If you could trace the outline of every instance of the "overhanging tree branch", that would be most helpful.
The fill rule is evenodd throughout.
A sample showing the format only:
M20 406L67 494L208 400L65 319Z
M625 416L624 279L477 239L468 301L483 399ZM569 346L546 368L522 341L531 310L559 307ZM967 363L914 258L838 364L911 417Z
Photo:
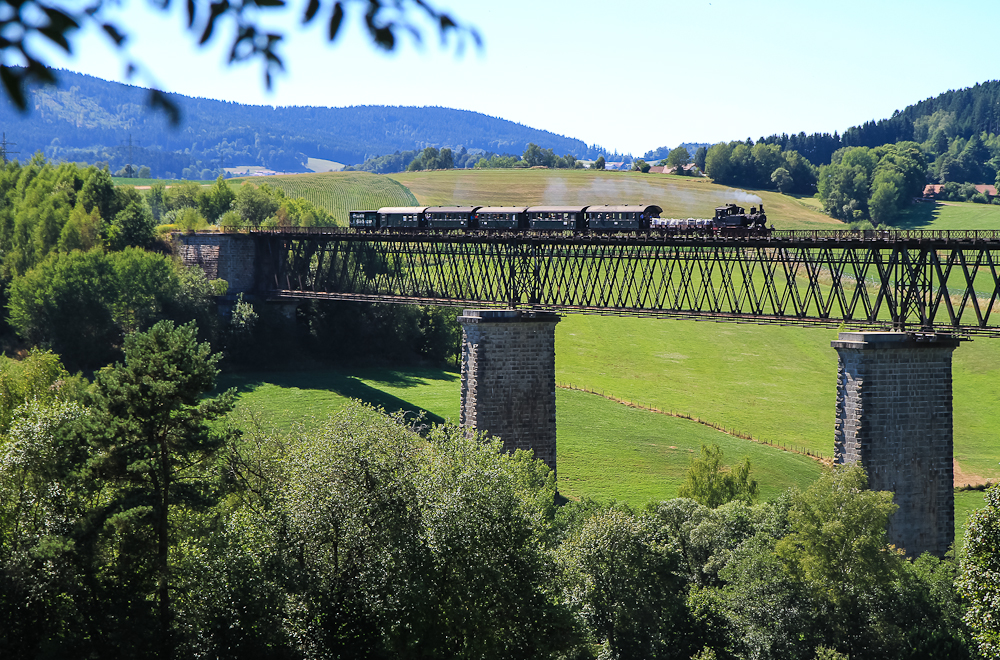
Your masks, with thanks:
M274 12L301 11L303 26L322 20L327 24L326 39L331 42L340 34L344 19L350 14L360 15L373 45L386 50L395 49L399 32L409 33L418 43L423 39L414 16L429 19L439 32L442 46L447 45L450 36L456 36L456 52L461 53L469 40L481 48L483 40L476 29L461 23L426 0L185 0L186 28L199 48L211 42L220 28L232 28L233 37L229 50L229 64L255 60L263 63L265 88L271 89L274 75L286 69L279 49L285 35L265 27L263 19ZM3 91L19 110L27 111L26 83L55 83L55 75L38 48L32 45L39 39L70 54L79 29L88 25L96 25L120 53L129 78L143 70L143 64L126 55L125 46L129 39L128 26L106 17L109 0L95 0L90 4L75 3L71 0L0 0L0 81ZM166 94L151 89L148 103L154 108L165 111L173 124L180 122L180 111ZM153 0L153 6L166 17L172 0Z

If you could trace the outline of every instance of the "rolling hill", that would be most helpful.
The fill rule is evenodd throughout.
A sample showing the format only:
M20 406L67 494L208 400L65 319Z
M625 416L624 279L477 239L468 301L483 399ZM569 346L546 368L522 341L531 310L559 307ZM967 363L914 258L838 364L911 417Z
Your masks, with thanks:
M256 106L167 94L183 113L180 127L170 127L165 116L147 108L148 90L61 70L59 87L33 85L29 90L30 113L18 114L4 94L0 96L0 110L6 134L22 155L40 151L49 158L89 162L108 162L113 172L129 162L129 139L133 164L150 166L155 177L172 178L187 169L198 171L198 175L183 178L215 178L200 176L200 171L239 165L257 165L280 171L305 172L308 157L350 164L363 162L366 157L431 146L521 153L529 142L582 158L598 152L582 141L478 113L439 107L363 106L337 108Z
M302 197L333 214L339 226L347 226L349 211L357 209L374 209L390 206L415 206L419 202L405 186L390 178L364 172L332 172L326 173L239 178L230 180L232 186L248 180L254 183L264 183L282 190L288 197Z

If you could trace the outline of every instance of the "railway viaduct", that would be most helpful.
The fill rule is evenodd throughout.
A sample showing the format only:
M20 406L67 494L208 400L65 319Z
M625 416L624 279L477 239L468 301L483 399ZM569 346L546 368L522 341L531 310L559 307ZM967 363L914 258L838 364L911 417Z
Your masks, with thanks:
M228 280L230 291L292 306L303 299L330 299L463 306L461 424L499 436L508 450L525 447L556 469L554 332L560 313L593 313L824 326L841 330L832 345L839 355L834 446L837 463L862 462L872 489L892 491L899 509L890 523L890 539L909 554L945 554L954 537L953 451L951 358L962 339L1000 334L1000 232L841 231L774 232L771 236L751 238L462 234L360 234L336 228L289 229L178 236L177 249L185 263L203 267L209 277Z

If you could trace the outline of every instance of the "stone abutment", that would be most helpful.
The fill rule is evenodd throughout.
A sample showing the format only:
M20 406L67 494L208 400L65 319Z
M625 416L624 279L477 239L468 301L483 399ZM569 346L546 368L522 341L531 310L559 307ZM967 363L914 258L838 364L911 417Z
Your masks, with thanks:
M209 233L179 235L176 239L177 253L184 264L190 266L200 266L208 279L224 279L228 284L228 294L250 293L254 292L256 281L256 248L254 239L246 235Z

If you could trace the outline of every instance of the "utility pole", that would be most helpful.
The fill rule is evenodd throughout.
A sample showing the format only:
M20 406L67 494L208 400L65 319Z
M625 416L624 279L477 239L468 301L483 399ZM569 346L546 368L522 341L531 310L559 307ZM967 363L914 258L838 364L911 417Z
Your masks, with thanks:
M135 173L133 165L133 150L132 137L130 132L129 134L128 149L129 159L128 168L128 172L129 178L135 178Z
M8 154L19 154L19 151L11 151L8 149L8 145L12 146L16 146L16 143L8 143L4 132L0 141L0 158L5 166L8 162Z

